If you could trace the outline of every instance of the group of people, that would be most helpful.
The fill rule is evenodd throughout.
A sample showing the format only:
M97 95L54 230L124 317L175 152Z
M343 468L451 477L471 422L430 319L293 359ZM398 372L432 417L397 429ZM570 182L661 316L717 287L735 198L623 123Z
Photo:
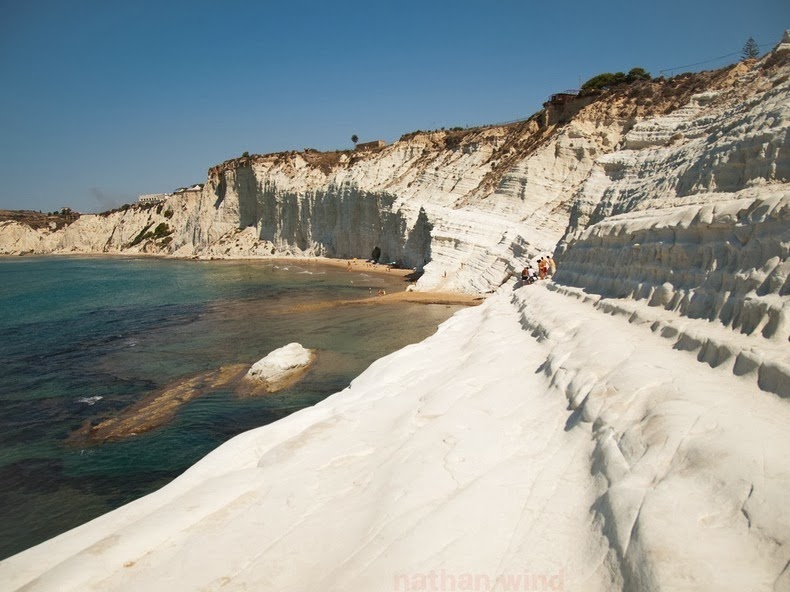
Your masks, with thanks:
M540 279L540 281L554 275L556 268L556 263L552 256L547 255L544 257L540 257L537 262L537 272L532 267L530 263L527 263L521 273L522 285L529 285Z

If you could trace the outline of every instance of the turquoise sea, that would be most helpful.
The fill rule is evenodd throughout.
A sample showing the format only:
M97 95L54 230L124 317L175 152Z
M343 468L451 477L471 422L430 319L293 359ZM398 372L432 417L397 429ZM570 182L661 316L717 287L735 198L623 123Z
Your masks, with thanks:
M404 290L403 279L393 275L355 272L316 263L256 261L185 261L144 258L60 257L0 258L0 560L163 486L215 447L242 431L270 423L345 388L351 380L378 358L429 336L458 306L407 304L315 308L314 302L373 297L380 287L389 291ZM109 417L159 388L227 364L251 364L274 349L294 341L319 351L315 365L296 386L274 394L242 399L229 390L210 391L182 406L174 420L165 426L118 442L90 445L67 443L68 435L86 421Z

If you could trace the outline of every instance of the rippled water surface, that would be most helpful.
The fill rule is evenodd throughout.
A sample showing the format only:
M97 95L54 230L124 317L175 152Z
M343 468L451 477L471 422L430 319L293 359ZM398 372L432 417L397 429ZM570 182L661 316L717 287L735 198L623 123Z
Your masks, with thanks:
M315 302L374 297L377 289L403 290L403 279L385 274L354 272L313 263L207 262L114 258L0 258L0 547L0 558L9 556L164 485L218 445L242 431L270 423L342 389L376 359L430 335L458 307L411 304L368 306L314 307ZM170 424L123 441L90 446L69 444L66 437L85 422L109 417L162 386L229 364L252 364L273 349L294 341L319 351L316 364L297 385L279 393L242 399L229 390L212 390L184 405Z

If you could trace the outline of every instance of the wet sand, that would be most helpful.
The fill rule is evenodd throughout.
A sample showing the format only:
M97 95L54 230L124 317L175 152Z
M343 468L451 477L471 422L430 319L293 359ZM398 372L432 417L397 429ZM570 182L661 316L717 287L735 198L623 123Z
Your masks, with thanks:
M427 292L405 291L385 295L364 300L358 300L344 301L348 304L360 303L365 304L384 304L396 302L405 302L427 304L439 304L469 306L476 306L482 303L485 298L481 296L446 292Z
M352 273L365 272L404 278L403 291L391 292L380 295L373 291L368 297L334 301L328 301L306 305L299 305L289 308L285 312L312 310L318 310L340 306L363 305L376 305L400 303L438 304L466 306L475 306L480 304L484 301L484 296L449 292L429 292L407 291L408 287L413 284L409 279L415 279L420 275L412 269L391 268L381 264L374 264L364 260L354 259L306 258L291 257L287 258L272 258L271 261L281 264L289 264L330 266L345 269Z
M284 314L295 312L300 312L320 310L344 306L378 306L391 304L406 303L451 305L464 306L477 306L483 302L484 297L452 293L403 291L378 295L374 294L365 298L321 302L296 305L283 310Z
M330 266L345 269L351 272L366 272L396 276L406 278L413 276L417 277L418 273L411 269L397 268L392 268L384 264L375 264L365 260L359 259L347 259L316 257L272 257L270 258L260 259L284 265L289 264Z

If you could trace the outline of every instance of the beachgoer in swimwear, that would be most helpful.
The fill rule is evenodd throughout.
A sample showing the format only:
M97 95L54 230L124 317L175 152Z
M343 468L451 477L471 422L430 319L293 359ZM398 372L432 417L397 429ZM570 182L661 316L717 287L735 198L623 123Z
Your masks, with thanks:
M539 279L543 280L546 276L546 270L547 268L546 263L542 257L538 260L538 271Z

